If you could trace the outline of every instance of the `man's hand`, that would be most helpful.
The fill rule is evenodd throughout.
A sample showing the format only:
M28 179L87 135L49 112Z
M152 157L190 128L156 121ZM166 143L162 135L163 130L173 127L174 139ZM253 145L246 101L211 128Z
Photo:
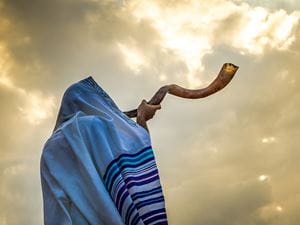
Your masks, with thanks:
M155 114L156 110L157 110L161 109L161 105L154 105L148 104L146 100L142 100L141 104L138 107L137 112L138 110L138 115L136 116L144 118L145 121L149 121L147 120L152 119Z
M151 120L155 114L156 110L162 109L160 104L156 105L152 105L147 103L147 101L143 99L141 103L138 107L137 110L137 123L141 125L143 127L149 132L148 128L147 127L146 120L147 122L150 118Z

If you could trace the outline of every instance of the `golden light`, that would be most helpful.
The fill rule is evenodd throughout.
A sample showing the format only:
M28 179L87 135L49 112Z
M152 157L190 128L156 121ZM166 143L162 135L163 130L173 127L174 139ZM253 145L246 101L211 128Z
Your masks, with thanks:
M21 114L22 117L27 121L32 124L39 124L43 120L49 118L52 114L54 106L54 96L45 96L41 93L37 92L28 91L21 87L18 87L12 80L9 75L9 70L12 63L13 63L11 59L4 46L0 44L0 85L6 88L11 92L18 98L22 99L22 104L19 106L17 108Z
M265 181L269 180L269 176L264 174L262 175L261 175L258 177L259 181Z
M273 11L263 7L254 7L246 3L238 4L231 1L203 1L195 0L174 4L168 4L164 2L153 0L142 1L138 0L133 0L125 4L124 9L131 13L137 21L145 20L150 23L160 36L159 42L162 49L170 50L185 63L188 72L182 75L186 78L189 88L195 88L206 82L207 77L201 76L201 72L205 69L202 61L205 56L212 53L215 47L224 44L238 50L239 53L243 55L247 54L258 55L264 54L266 48L273 48L279 50L286 50L292 43L295 38L295 28L299 22L300 12L295 12L289 13L282 9ZM128 49L123 49L129 60L128 64L134 71L139 71L140 65L143 63L141 54L128 53ZM232 17L234 26L224 26L224 21ZM221 27L224 31L219 30Z
M283 210L282 206L278 205L277 207L276 205L276 211L280 212L284 211Z
M270 137L265 137L261 139L261 142L264 143L272 143L276 141L276 138L272 136Z
M161 74L159 77L159 80L162 81L166 81L167 80L167 76L165 74Z
M151 21L153 26L158 32L161 38L161 42L160 42L162 49L172 50L175 55L179 56L186 65L188 70L186 77L190 88L199 86L203 83L197 75L204 70L202 63L202 58L207 54L211 53L211 41L209 35L200 35L206 33L195 21L201 23L202 17L192 8L173 8L165 9L155 1L143 1L131 5L133 14L137 20L146 19ZM196 29L198 25L198 32ZM197 32L192 32L193 30Z
M123 44L119 43L117 44L120 50L124 57L126 63L129 68L135 72L135 74L138 74L140 71L140 67L144 65L146 65L145 61L141 55L138 51L138 50L133 47L130 48Z
M0 85L2 85L8 88L12 88L13 86L13 84L11 80L6 76L4 72L3 71L0 77ZM0 65L0 69L1 71L1 67Z
M48 118L52 115L53 109L55 105L54 102L54 97L50 96L44 96L40 93L35 93L31 92L29 93L25 92L24 97L25 101L23 105L18 107L19 110L24 118L32 124L38 124L43 120L47 119Z
M241 50L241 53L245 54L245 53L257 55L263 54L266 48L273 48L279 50L287 50L294 40L295 38L295 29L299 21L300 16L299 12L295 12L288 14L285 10L281 9L273 12L262 7L257 7L251 8L243 9L244 13L239 30L233 37L232 42L233 46Z
M12 82L9 78L7 74L10 67L10 64L8 59L9 57L8 53L7 53L4 45L0 43L0 85L1 85L7 88L11 88L13 87L13 83Z

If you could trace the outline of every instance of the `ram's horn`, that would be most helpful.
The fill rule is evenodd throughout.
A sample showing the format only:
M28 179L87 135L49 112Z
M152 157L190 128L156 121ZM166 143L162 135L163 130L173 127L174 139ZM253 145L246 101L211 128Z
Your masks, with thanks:
M192 90L193 89L187 89L179 86L175 84L166 85L161 87L147 103L149 104L156 105L161 103L167 93L180 97L184 98L193 99L203 98L213 94L224 88L232 79L236 73L239 67L233 64L229 63L225 63L222 67L218 75L212 83L205 88ZM136 109L124 112L128 117L132 118L137 116L137 109Z

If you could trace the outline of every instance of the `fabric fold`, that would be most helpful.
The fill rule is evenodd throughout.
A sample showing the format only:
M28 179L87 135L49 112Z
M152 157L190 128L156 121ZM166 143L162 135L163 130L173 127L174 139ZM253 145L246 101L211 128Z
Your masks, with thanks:
M91 76L69 86L63 96L54 131L43 147L40 164L41 181L43 194L44 221L46 225L89 224L94 225L138 225L155 224L159 225L168 224L164 198L158 170L149 134L146 130L121 111L109 95L99 86Z

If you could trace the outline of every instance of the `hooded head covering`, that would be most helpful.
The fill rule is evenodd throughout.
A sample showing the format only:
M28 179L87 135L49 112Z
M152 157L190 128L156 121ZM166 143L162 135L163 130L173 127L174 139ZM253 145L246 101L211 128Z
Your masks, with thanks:
M92 76L90 76L78 82L71 85L64 93L59 111L54 129L54 131L65 122L67 121L75 115L79 113L87 115L99 115L103 116L110 117L112 112L118 117L123 119L129 123L134 126L139 127L139 125L120 110L113 100L105 91L101 86L99 86Z

